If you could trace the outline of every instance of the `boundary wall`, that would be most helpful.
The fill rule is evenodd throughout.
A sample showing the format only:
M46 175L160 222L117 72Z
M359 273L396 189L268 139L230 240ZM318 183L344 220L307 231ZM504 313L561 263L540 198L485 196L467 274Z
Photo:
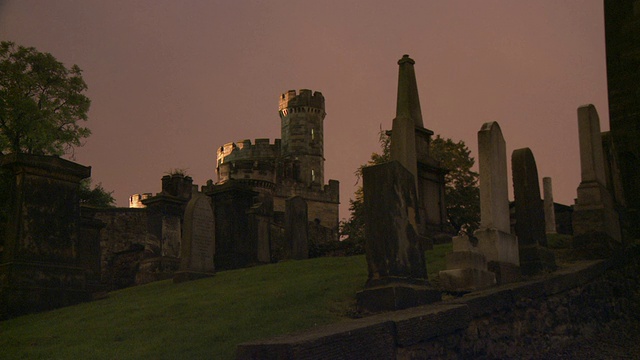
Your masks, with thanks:
M578 262L550 274L517 283L500 286L434 304L317 327L299 333L240 344L237 348L237 359L414 359L513 358L523 359L540 358L553 349L590 337L631 320L637 321L640 314L640 249L636 248L610 259Z

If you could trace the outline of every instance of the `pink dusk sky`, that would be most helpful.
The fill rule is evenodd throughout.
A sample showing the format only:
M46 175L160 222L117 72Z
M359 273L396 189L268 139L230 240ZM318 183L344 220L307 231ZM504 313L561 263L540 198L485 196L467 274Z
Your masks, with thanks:
M398 59L408 53L414 60L425 126L441 136L465 142L477 160L477 132L485 121L499 121L506 141L508 158L514 149L529 147L534 152L540 177L552 177L555 201L572 205L580 177L576 107L590 102L598 108L603 132L609 129L605 56L603 5L601 0L552 0L282 1L194 1L0 0L0 38L49 52L66 65L79 64L89 88L87 95L93 100L87 124L94 134L75 153L75 161L92 167L92 179L113 192L119 206L128 206L128 197L135 193L160 191L160 178L174 168L186 169L198 185L215 179L216 149L225 143L246 139L279 138L278 96L287 90L306 88L322 92L326 99L325 138L325 181L336 179L341 182L341 218L348 218L348 202L356 187L355 169L378 150L378 129L390 129L395 112Z

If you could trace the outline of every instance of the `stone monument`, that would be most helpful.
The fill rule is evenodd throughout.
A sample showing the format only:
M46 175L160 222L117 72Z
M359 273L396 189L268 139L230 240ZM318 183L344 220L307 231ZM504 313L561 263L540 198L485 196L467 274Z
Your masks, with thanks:
M175 274L173 279L175 283L201 278L213 276L215 272L214 262L215 248L215 229L214 216L209 197L195 191L186 207L182 229L182 238L180 262L180 269Z
M531 275L546 271L553 271L556 267L554 254L548 250L546 237L543 204L541 197L537 169L534 157L529 147L515 150L512 155L512 165L516 220L515 229L518 240L521 271L523 275Z
M428 287L426 264L423 250L418 232L418 226L420 222L414 176L396 160L383 164L363 168L364 212L365 221L366 255L369 274L365 289L356 295L359 308L372 312L388 310L397 310L441 300L440 293Z
M79 252L84 253L84 248L97 248L89 244L79 245L80 209L78 194L79 184L81 180L90 176L92 169L54 156L41 156L21 154L12 154L0 156L0 164L11 179L10 199L8 217L0 254L0 319L32 312L36 312L74 304L91 299L87 286L87 270L79 258Z
M519 266L518 243L517 238L510 233L508 198L506 144L499 125L496 121L483 124L478 134L480 179L481 227L474 232L475 240L466 235L453 238L453 253L447 255L447 270L440 272L441 281L451 290L474 290L493 285L497 282L501 284L515 281L519 276Z
M440 163L428 155L433 131L424 128L414 66L415 61L405 54L398 62L399 68L396 116L393 121L391 134L390 155L392 160L400 162L414 176L419 204L419 209L421 222L418 227L420 236L424 238L448 231L446 208L444 196L444 177L446 170L440 167ZM431 246L433 242L424 240L422 245Z
M557 234L556 225L555 212L553 196L552 183L552 179L549 177L543 177L543 187L544 197L543 201L545 220L545 230L547 234Z
M290 259L307 259L309 254L308 235L308 221L307 204L303 197L295 196L286 200L285 219L285 237L290 249Z
M577 198L574 206L573 219L574 236L572 246L587 253L583 254L590 257L608 256L613 249L622 245L620 222L612 197L606 187L606 181L604 159L598 113L593 105L586 105L578 108L578 122L581 166L581 182L577 190Z

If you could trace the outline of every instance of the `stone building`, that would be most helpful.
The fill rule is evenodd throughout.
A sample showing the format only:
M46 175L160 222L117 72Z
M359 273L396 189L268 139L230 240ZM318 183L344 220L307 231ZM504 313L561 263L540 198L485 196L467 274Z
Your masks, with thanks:
M324 169L323 122L326 115L324 97L320 92L303 89L298 92L291 90L281 95L279 101L279 113L281 121L281 139L277 139L272 143L267 139L256 139L254 143L249 140L228 143L220 147L217 152L216 181L213 188L229 183L243 184L256 193L260 201L268 200L273 203L273 216L276 223L283 223L286 199L296 196L302 197L307 203L309 221L322 235L315 241L324 242L338 239L339 207L339 181L331 180L325 185Z

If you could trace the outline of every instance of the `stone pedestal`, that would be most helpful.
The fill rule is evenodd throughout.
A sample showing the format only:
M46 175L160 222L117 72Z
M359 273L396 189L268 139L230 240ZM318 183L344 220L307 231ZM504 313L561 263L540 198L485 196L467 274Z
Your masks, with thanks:
M439 272L440 283L443 288L450 291L472 291L482 289L496 284L496 277L494 273L488 271L487 260L485 256L471 240L468 236L458 236L453 238L453 252L446 256L446 270Z
M12 176L8 217L0 257L0 319L27 313L41 311L78 303L90 299L90 294L87 288L87 270L80 261L79 254L85 247L80 245L78 234L80 223L80 215L78 193L79 181L90 176L90 168L53 156L39 156L19 154L12 154L1 157L1 165Z
M290 255L291 259L308 259L309 251L308 226L308 210L306 201L301 196L296 196L286 200L285 207L285 237L289 247Z

